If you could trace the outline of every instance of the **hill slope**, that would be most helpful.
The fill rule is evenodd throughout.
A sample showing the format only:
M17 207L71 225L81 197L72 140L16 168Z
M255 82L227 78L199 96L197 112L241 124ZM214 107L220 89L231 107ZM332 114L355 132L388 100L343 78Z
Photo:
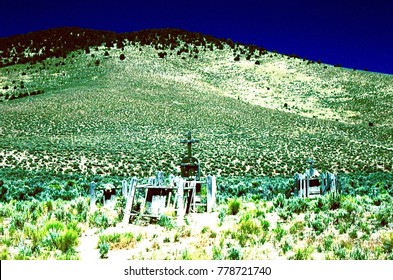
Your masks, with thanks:
M307 157L315 158L318 169L336 172L391 172L393 167L393 76L345 69L269 52L264 49L177 30L154 30L137 33L119 34L65 28L46 32L41 42L36 33L0 40L0 49L4 64L0 72L0 165L4 171L26 170L41 171L53 174L106 174L116 176L151 176L158 170L175 173L186 148L178 142L189 129L201 141L192 149L202 162L203 172L225 176L290 176L303 170ZM34 50L27 42L39 42ZM84 42L74 42L74 38L83 38ZM62 39L58 40L57 34L62 34Z

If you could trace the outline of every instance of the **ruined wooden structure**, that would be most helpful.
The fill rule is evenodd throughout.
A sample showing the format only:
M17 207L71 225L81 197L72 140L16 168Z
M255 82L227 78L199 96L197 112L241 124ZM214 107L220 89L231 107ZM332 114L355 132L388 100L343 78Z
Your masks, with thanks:
M294 177L295 177L295 191L299 197L306 198L306 197L311 198L317 197L325 194L329 192L337 192L337 179L336 175L328 172L320 174L313 166L314 162L311 158L309 161L310 167L302 174L296 173Z
M202 208L210 213L215 206L216 188L216 177L208 175L205 179L201 178L200 164L199 160L192 155L191 145L200 141L196 139L192 139L190 131L187 135L189 139L181 140L180 143L186 143L188 148L187 156L183 158L180 164L181 176L170 175L166 180L162 171L156 172L156 176L148 178L147 183L142 183L135 177L130 180L123 180L121 190L122 195L126 200L123 222L127 223L134 217L138 216L142 217L157 218L170 212L174 213L178 219L178 224L182 224L184 215L197 212L198 208ZM112 196L117 188L106 185L104 189L103 202L106 206L106 199L113 200ZM96 201L96 191L103 188L96 188L96 184L93 181L90 186L91 209L94 209ZM206 188L206 198L202 202L201 195L202 186Z

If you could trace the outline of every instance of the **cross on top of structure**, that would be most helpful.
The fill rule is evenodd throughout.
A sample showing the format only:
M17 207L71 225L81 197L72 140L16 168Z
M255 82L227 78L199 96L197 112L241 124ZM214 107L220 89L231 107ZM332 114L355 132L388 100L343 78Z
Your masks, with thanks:
M186 139L180 140L180 143L186 143L188 148L188 157L192 157L192 153L191 148L192 143L197 143L200 141L197 139L192 139L191 132L192 131L188 131L187 135L188 139Z

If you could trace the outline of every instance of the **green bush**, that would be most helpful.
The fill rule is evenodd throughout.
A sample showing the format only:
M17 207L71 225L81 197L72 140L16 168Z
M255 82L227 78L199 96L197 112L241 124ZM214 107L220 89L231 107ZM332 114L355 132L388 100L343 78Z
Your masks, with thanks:
M281 224L277 224L276 229L275 227L273 231L275 235L275 238L279 243L283 237L284 237L286 233L285 229L284 229L279 225Z
M165 215L161 215L158 222L159 225L166 228L168 230L173 229L175 226L173 221L172 218Z
M249 242L254 242L261 234L262 228L259 220L250 218L252 219L241 220L239 224L238 230L236 235L236 239L240 242L239 243L242 247L246 245Z
M92 227L97 227L105 229L109 227L110 226L108 217L103 213L99 210L96 210L93 214L89 215L89 226Z
M308 200L298 197L292 197L294 198L290 198L287 202L287 208L290 212L299 214L304 212L309 208L309 204Z
M213 246L212 251L212 259L215 260L223 260L224 256L223 258L222 250L221 248L217 246Z
M381 238L383 249L386 254L392 254L393 252L393 232L387 232L381 236Z
M375 214L375 218L378 226L382 226L383 227L388 225L389 223L389 222L393 221L393 206L391 205L381 205L378 210Z
M100 257L101 259L106 258L109 251L109 249L110 247L108 243L104 242L103 242L99 244L98 249L99 247L99 251Z
M240 211L241 205L241 201L239 199L235 198L231 199L230 199L228 203L228 214L231 215L235 215Z
M232 260L241 260L241 251L237 248L232 246L231 245L227 251L227 258L225 259Z
M357 246L353 248L349 255L349 259L354 260L367 260L368 258L368 251L358 246Z
M78 244L78 236L79 236L78 232L75 231L71 229L67 229L65 232L60 235L60 237L58 249L62 251L63 253L72 252Z
M288 259L297 260L309 260L311 259L311 255L313 251L313 248L309 246L309 247L302 248L298 248L295 252L295 254Z
M273 199L273 203L274 207L279 208L283 208L285 205L285 198L284 194L280 193Z

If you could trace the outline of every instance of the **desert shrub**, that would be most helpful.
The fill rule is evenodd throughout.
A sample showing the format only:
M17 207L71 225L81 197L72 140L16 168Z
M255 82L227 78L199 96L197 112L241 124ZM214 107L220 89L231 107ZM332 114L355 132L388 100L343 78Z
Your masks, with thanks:
M240 61L240 56L238 55L236 55L234 59L234 61Z
M296 260L309 260L311 259L311 255L314 249L310 246L303 248L298 248L293 256L289 257L289 259Z
M331 235L327 235L329 236L325 236L323 240L323 244L325 251L330 251L332 248L334 237Z
M236 236L236 238L241 246L245 246L248 242L254 243L258 238L261 234L262 228L258 219L250 218L246 219L241 219L238 226L238 230Z
M90 227L97 227L105 229L109 227L110 225L108 217L103 213L101 211L97 210L92 214L90 214L88 218Z
M61 206L54 211L54 215L58 221L66 222L70 222L72 218L72 214L63 207L65 206Z
M314 230L317 235L321 234L325 229L325 225L322 219L318 218L316 218L310 221L310 227Z
M79 233L72 229L67 229L64 233L60 235L59 245L58 249L62 251L64 253L71 251L74 251L75 248L78 244L78 239Z
M349 259L354 260L367 260L368 258L368 251L359 246L355 246L349 254Z
M127 200L124 196L119 196L121 197L118 197L115 205L114 210L116 210L117 214L117 219L118 221L122 221L124 216L124 209L126 208L126 204Z
M297 214L305 212L309 207L309 204L307 200L299 197L292 197L294 198L290 198L287 202L287 208L290 212L297 213Z
M23 229L24 224L25 220L25 216L21 213L15 213L12 217L10 225L16 229Z
M293 225L291 226L289 230L290 234L295 234L300 232L304 230L305 224L303 221L295 221Z
M261 220L261 222L260 220L261 226L264 231L268 231L268 230L270 226L270 222L266 220Z
M158 221L158 224L163 227L164 227L168 230L173 229L174 227L174 223L171 217L169 217L165 215L161 215Z
M381 205L378 210L375 214L375 219L378 226L383 226L381 227L388 225L393 219L393 207L390 205Z
M337 245L333 247L333 251L335 258L336 256L339 260L343 260L347 259L347 252L345 248L345 247L342 246L338 244Z
M100 256L101 259L106 258L109 251L110 246L109 245L108 243L104 242L102 243L100 243L98 247L99 248L99 252Z
M239 199L235 198L228 200L228 212L226 212L230 215L235 215L240 211L241 205L241 201Z
M158 54L159 58L166 58L164 57L168 54L165 52L159 52Z
M331 210L335 210L339 208L340 208L341 204L341 195L334 193L329 193L327 196L327 204L329 209Z
M51 221L47 222L41 234L43 237L41 244L49 249L53 249L62 251L64 253L70 252L74 252L75 248L78 244L78 239L79 233L71 228L67 228L62 222L54 220L56 221Z
M358 236L358 232L355 226L354 228L353 226L352 230L349 231L349 237L353 239L356 239Z
M95 62L95 66L99 66L100 64L100 60L96 60Z
M279 209L277 212L278 216L284 221L286 221L291 218L292 218L292 212L291 212L286 209Z
M285 241L281 246L282 251L284 255L290 250L291 250L292 247L288 241L289 240L285 240Z
M273 203L274 207L279 208L283 208L285 205L285 198L284 194L280 193L273 199Z
M240 249L229 244L229 247L227 251L227 255L226 259L231 260L241 260L241 253Z
M219 226L222 226L224 220L227 214L228 210L229 209L221 208L218 215L219 221Z
M187 249L186 249L182 251L181 260L192 260L192 256L191 255Z
M0 260L8 260L10 258L8 249L6 248L2 248L0 252Z
M285 229L282 228L280 224L277 224L276 228L273 229L273 231L275 235L275 239L279 242L280 242L282 238L283 238L286 233Z
M132 248L134 247L136 243L136 239L133 233L131 232L127 232L125 233L117 233L101 235L99 237L98 246L97 246L99 249L100 244L106 243L110 245L111 248L118 249L127 249Z
M393 252L393 231L382 234L381 239L382 244L383 248L383 251L387 254L392 254Z
M213 246L212 251L212 259L215 260L223 260L224 258L223 254L222 253L222 249L218 246Z
M125 55L122 53L119 58L120 58L121 61L125 60Z

